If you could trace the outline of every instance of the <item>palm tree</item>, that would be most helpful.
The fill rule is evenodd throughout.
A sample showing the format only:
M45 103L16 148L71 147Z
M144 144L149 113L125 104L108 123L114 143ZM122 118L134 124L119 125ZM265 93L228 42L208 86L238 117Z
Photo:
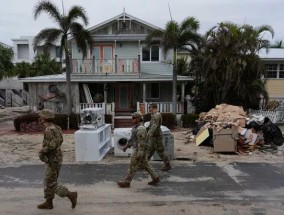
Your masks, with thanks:
M211 29L205 34L203 46L200 47L199 51L195 53L192 59L192 67L197 77L198 95L200 103L201 111L207 111L218 104L223 103L229 103L229 104L242 106L246 109L258 106L259 96L267 97L267 92L265 91L264 82L260 79L264 72L264 67L257 53L260 49L264 48L268 49L269 45L269 41L262 38L263 33L268 32L274 35L273 29L269 26L265 25L255 28L249 25L240 26L232 23L221 23Z
M46 28L40 31L34 39L34 49L43 42L46 44L51 44L57 41L60 41L60 56L62 57L63 51L66 59L66 77L67 99L67 108L68 116L72 111L71 86L71 69L70 54L71 56L70 48L68 42L68 37L72 37L72 39L76 42L78 49L83 53L83 57L87 55L87 51L88 47L92 47L92 39L90 33L83 27L88 24L88 18L85 9L80 6L72 6L66 16L65 13L61 14L58 9L54 4L47 0L42 0L35 6L34 11L34 18L36 19L42 12L46 12L58 25L58 28ZM80 24L77 20L82 19L84 25Z
M36 55L33 63L32 62L32 66L35 72L35 74L40 75L47 75L58 74L60 70L60 65L55 59L51 59L49 54L47 53L43 53L45 54L38 54Z
M196 18L192 17L188 17L183 21L179 24L172 20L167 23L165 30L155 30L149 34L146 38L146 43L150 46L159 43L162 48L165 55L167 54L169 50L174 50L173 69L173 92L172 96L173 109L173 113L176 114L177 110L177 62L176 55L178 49L185 49L190 50L195 47L200 38L200 36L197 32L199 28L199 22Z
M270 48L283 48L282 40L278 41L275 41L275 43L270 45Z

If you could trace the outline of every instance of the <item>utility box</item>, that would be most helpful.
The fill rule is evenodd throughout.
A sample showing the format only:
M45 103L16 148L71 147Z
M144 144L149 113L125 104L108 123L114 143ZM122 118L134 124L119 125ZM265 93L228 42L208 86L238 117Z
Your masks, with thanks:
M214 129L213 132L213 138L214 152L237 152L237 141L239 137L238 131L238 127L237 126L233 126L233 127L225 129L220 129L222 130L218 131Z
M174 157L174 136L171 134L163 134L163 144L165 148L165 151L171 161ZM152 157L152 160L161 160L161 159L157 153L156 151Z

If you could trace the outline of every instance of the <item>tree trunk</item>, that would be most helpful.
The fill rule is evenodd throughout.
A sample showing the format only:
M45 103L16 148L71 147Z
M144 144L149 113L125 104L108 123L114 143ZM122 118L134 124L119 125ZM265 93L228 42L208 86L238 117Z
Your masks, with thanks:
M173 90L172 103L173 107L172 111L174 115L175 114L177 113L177 77L176 62L173 65Z
M69 52L64 53L66 54L66 83L67 99L67 113L68 115L72 113L72 105L71 88L71 68L70 57L68 53Z

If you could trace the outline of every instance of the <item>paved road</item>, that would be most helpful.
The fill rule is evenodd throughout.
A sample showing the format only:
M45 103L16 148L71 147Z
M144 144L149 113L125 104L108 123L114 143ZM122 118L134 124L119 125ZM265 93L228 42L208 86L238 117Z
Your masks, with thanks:
M229 164L219 163L201 163L181 162L175 161L173 169L168 173L160 172L161 183L157 187L148 186L149 177L146 173L140 172L136 175L130 189L119 189L116 184L116 181L122 179L126 174L127 164L123 163L110 165L105 164L63 165L59 181L80 192L80 202L73 213L78 214L92 214L90 209L92 204L89 198L94 198L97 203L96 208L100 208L102 214L125 214L121 207L127 204L130 209L135 210L133 204L137 203L136 207L139 208L147 205L160 207L161 211L168 207L175 208L180 204L180 208L166 214L196 214L200 213L219 214L284 214L284 164L250 163L233 163ZM21 206L22 194L26 192L28 204L35 204L41 200L42 193L43 165L30 165L27 166L0 168L0 188L4 195L0 203L0 208L4 207L6 210L0 214L17 214L12 207L6 206L13 203L13 199L19 200L14 209ZM34 209L30 209L18 214L33 214L46 213ZM161 168L161 163L157 162L153 162L154 169ZM28 197L32 189L36 192L33 197ZM108 205L112 205L113 211L107 212ZM114 204L118 207L121 213L115 212ZM66 206L57 205L63 211ZM200 209L189 208L190 206L200 207ZM66 214L57 212L53 214ZM88 199L84 199L85 193ZM59 202L66 202L60 199ZM16 190L19 190L18 195Z

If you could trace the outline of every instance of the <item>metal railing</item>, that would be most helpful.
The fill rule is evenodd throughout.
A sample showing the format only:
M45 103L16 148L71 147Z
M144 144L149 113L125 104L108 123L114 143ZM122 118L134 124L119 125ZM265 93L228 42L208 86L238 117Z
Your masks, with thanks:
M172 113L173 108L172 103L173 102L154 102L157 103L158 109L160 113ZM137 102L137 111L139 111L144 114L148 113L150 102L141 103ZM177 114L183 114L184 112L184 103L180 102L178 102L177 105Z
M138 59L117 59L119 58L111 59L97 59L93 58L95 59L72 59L72 72L73 74L80 73L103 74L103 73L124 74L128 73L129 74L135 74L139 73L139 63Z

